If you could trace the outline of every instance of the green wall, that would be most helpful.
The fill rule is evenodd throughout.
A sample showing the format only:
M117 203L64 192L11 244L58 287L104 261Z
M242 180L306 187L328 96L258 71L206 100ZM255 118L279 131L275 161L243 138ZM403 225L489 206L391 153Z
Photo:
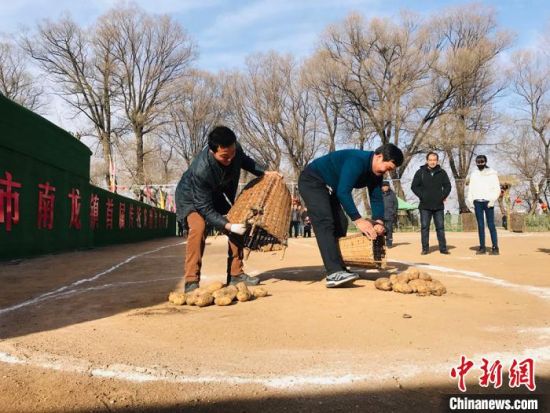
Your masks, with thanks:
M176 222L175 214L149 206L90 185L89 172L91 151L70 134L43 118L0 95L0 259L4 260L46 253L118 243L138 241L150 238L174 235ZM39 219L39 211L47 212L48 202L39 202L40 193L45 193L38 187L47 183L56 191L51 190L53 210L53 219L47 214L43 215L44 219ZM80 208L79 220L74 219L71 226L71 209L72 201L69 195L78 189ZM90 201L92 196L98 196L98 223L93 229L90 224ZM18 197L19 222L7 222L13 214L8 214L8 206L14 209ZM107 225L107 201L112 199L112 228ZM11 197L7 190L7 174L11 174L12 181L20 186L11 190ZM145 225L138 225L144 222L144 211L155 219ZM124 221L120 221L120 204L124 205ZM141 211L139 223L137 219L138 207ZM133 220L129 219L133 209Z

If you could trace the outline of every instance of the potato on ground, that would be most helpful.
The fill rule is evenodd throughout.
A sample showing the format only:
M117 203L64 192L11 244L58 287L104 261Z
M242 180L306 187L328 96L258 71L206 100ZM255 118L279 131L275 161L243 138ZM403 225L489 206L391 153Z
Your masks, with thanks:
M214 299L214 303L219 306L226 306L231 304L233 300L230 295L220 295Z
M392 289L392 283L389 278L382 277L377 279L374 284L377 289L385 291L391 291Z
M408 269L409 278L410 280L414 280L419 278L420 272L418 269L414 268L409 268L411 269Z
M258 287L254 289L253 288L252 295L257 298L268 296L267 295L268 293L266 289L262 287Z
M398 282L398 274L391 274L389 278L389 279L392 284L396 282Z
M421 272L419 276L419 279L427 281L431 281L432 279L432 278L429 274L425 272Z
M440 296L446 293L446 289L444 285L439 281L435 280L436 281L430 281L428 282L428 286L430 289L431 294L436 296Z
M409 282L410 278L410 276L408 272L404 272L398 275L397 276L397 281L395 282L401 283L405 283L405 284Z
M199 295L198 295L195 301L195 305L199 307L203 307L211 305L214 301L214 299L211 293L209 292L205 292Z
M178 292L174 291L176 292L171 292L168 299L170 303L172 303L176 305L184 305L186 302L186 294L183 292Z
M236 296L238 301L241 302L249 301L252 296L250 292L246 291L239 291Z
M199 295L201 295L206 292L208 292L204 289L202 288L198 288L194 290L187 295L186 301L188 305L195 305L195 303Z
M205 287L208 292L212 293L223 288L224 284L223 283L219 281L216 281L210 284Z
M250 293L250 292L247 286L244 282L240 282L235 285L235 286L239 292L245 292Z
M402 282L397 282L392 285L393 291L400 293L409 294L411 294L413 291L411 287L406 283Z

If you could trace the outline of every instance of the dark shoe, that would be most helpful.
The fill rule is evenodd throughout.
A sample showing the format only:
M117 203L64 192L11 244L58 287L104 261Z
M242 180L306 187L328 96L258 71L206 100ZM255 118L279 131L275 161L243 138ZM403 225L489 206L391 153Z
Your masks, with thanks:
M422 250L421 255L426 255L430 252L428 250Z
M446 255L450 255L450 252L446 249L444 250L440 250L440 253Z
M491 254L494 255L499 255L499 248L497 247L492 247L492 249Z
M237 276L231 276L231 279L229 283L231 285L235 285L241 282L243 282L248 286L254 286L259 284L260 283L260 279L258 277L250 276L244 273L241 274Z
M476 253L476 255L483 255L487 253L485 252L487 252L485 247L480 247Z
M359 278L358 274L345 271L339 271L326 276L326 288L332 288L340 286L344 284L349 283Z
M190 282L185 284L185 293L189 293L198 288L199 288L199 282Z

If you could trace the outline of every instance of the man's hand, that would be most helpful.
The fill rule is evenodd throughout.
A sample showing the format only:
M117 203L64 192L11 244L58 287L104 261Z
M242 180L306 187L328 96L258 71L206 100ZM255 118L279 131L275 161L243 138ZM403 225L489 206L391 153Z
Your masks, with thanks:
M283 178L283 176L280 172L276 171L266 171L263 173L267 176L270 176L275 175L279 177L279 178Z
M359 230L365 234L368 238L372 240L376 239L377 235L377 231L375 229L373 224L369 221L365 219L361 218L358 219L354 221L354 223Z
M374 223L374 229L376 232L378 236L383 235L385 232L385 227L382 221L378 220L377 219Z
M247 229L245 224L233 224L229 223L225 225L225 229L231 232L239 235L243 235L246 231L246 229Z

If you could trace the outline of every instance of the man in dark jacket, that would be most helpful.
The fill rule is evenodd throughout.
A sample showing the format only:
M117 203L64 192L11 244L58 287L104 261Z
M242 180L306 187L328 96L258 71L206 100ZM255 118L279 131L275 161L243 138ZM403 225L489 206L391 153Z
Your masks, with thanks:
M442 169L438 163L438 154L434 152L429 152L426 157L427 161L425 165L421 166L414 176L411 189L420 200L419 208L421 223L422 256L428 254L429 250L429 232L431 219L433 217L438 240L440 253L445 254L449 254L446 243L444 228L444 202L451 191L451 184L447 173Z
M391 188L388 181L384 181L382 184L382 189L384 208L384 224L386 232L386 246L390 249L393 245L393 228L394 222L396 218L398 207L398 202L397 197Z
M243 271L243 235L246 229L244 224L230 223L225 216L235 200L241 168L257 176L264 175L264 169L244 153L232 130L223 126L218 126L209 133L207 146L198 154L182 177L176 189L177 217L188 227L188 234L185 263L185 291L189 292L199 287L202 259L205 246L205 232L207 223L216 229L225 232L229 239L227 271L228 283L235 284L242 281L249 285L259 284L259 278L246 275Z
M347 271L338 246L338 238L346 235L348 224L346 213L359 230L372 240L384 233L383 219L384 211L381 188L383 175L401 165L403 161L403 155L400 149L391 143L377 148L374 152L350 149L332 152L311 162L300 175L298 185L300 193L305 202L327 274L326 281L326 288L337 287L357 279L358 275ZM368 187L370 197L373 221L361 217L353 200L352 189Z

